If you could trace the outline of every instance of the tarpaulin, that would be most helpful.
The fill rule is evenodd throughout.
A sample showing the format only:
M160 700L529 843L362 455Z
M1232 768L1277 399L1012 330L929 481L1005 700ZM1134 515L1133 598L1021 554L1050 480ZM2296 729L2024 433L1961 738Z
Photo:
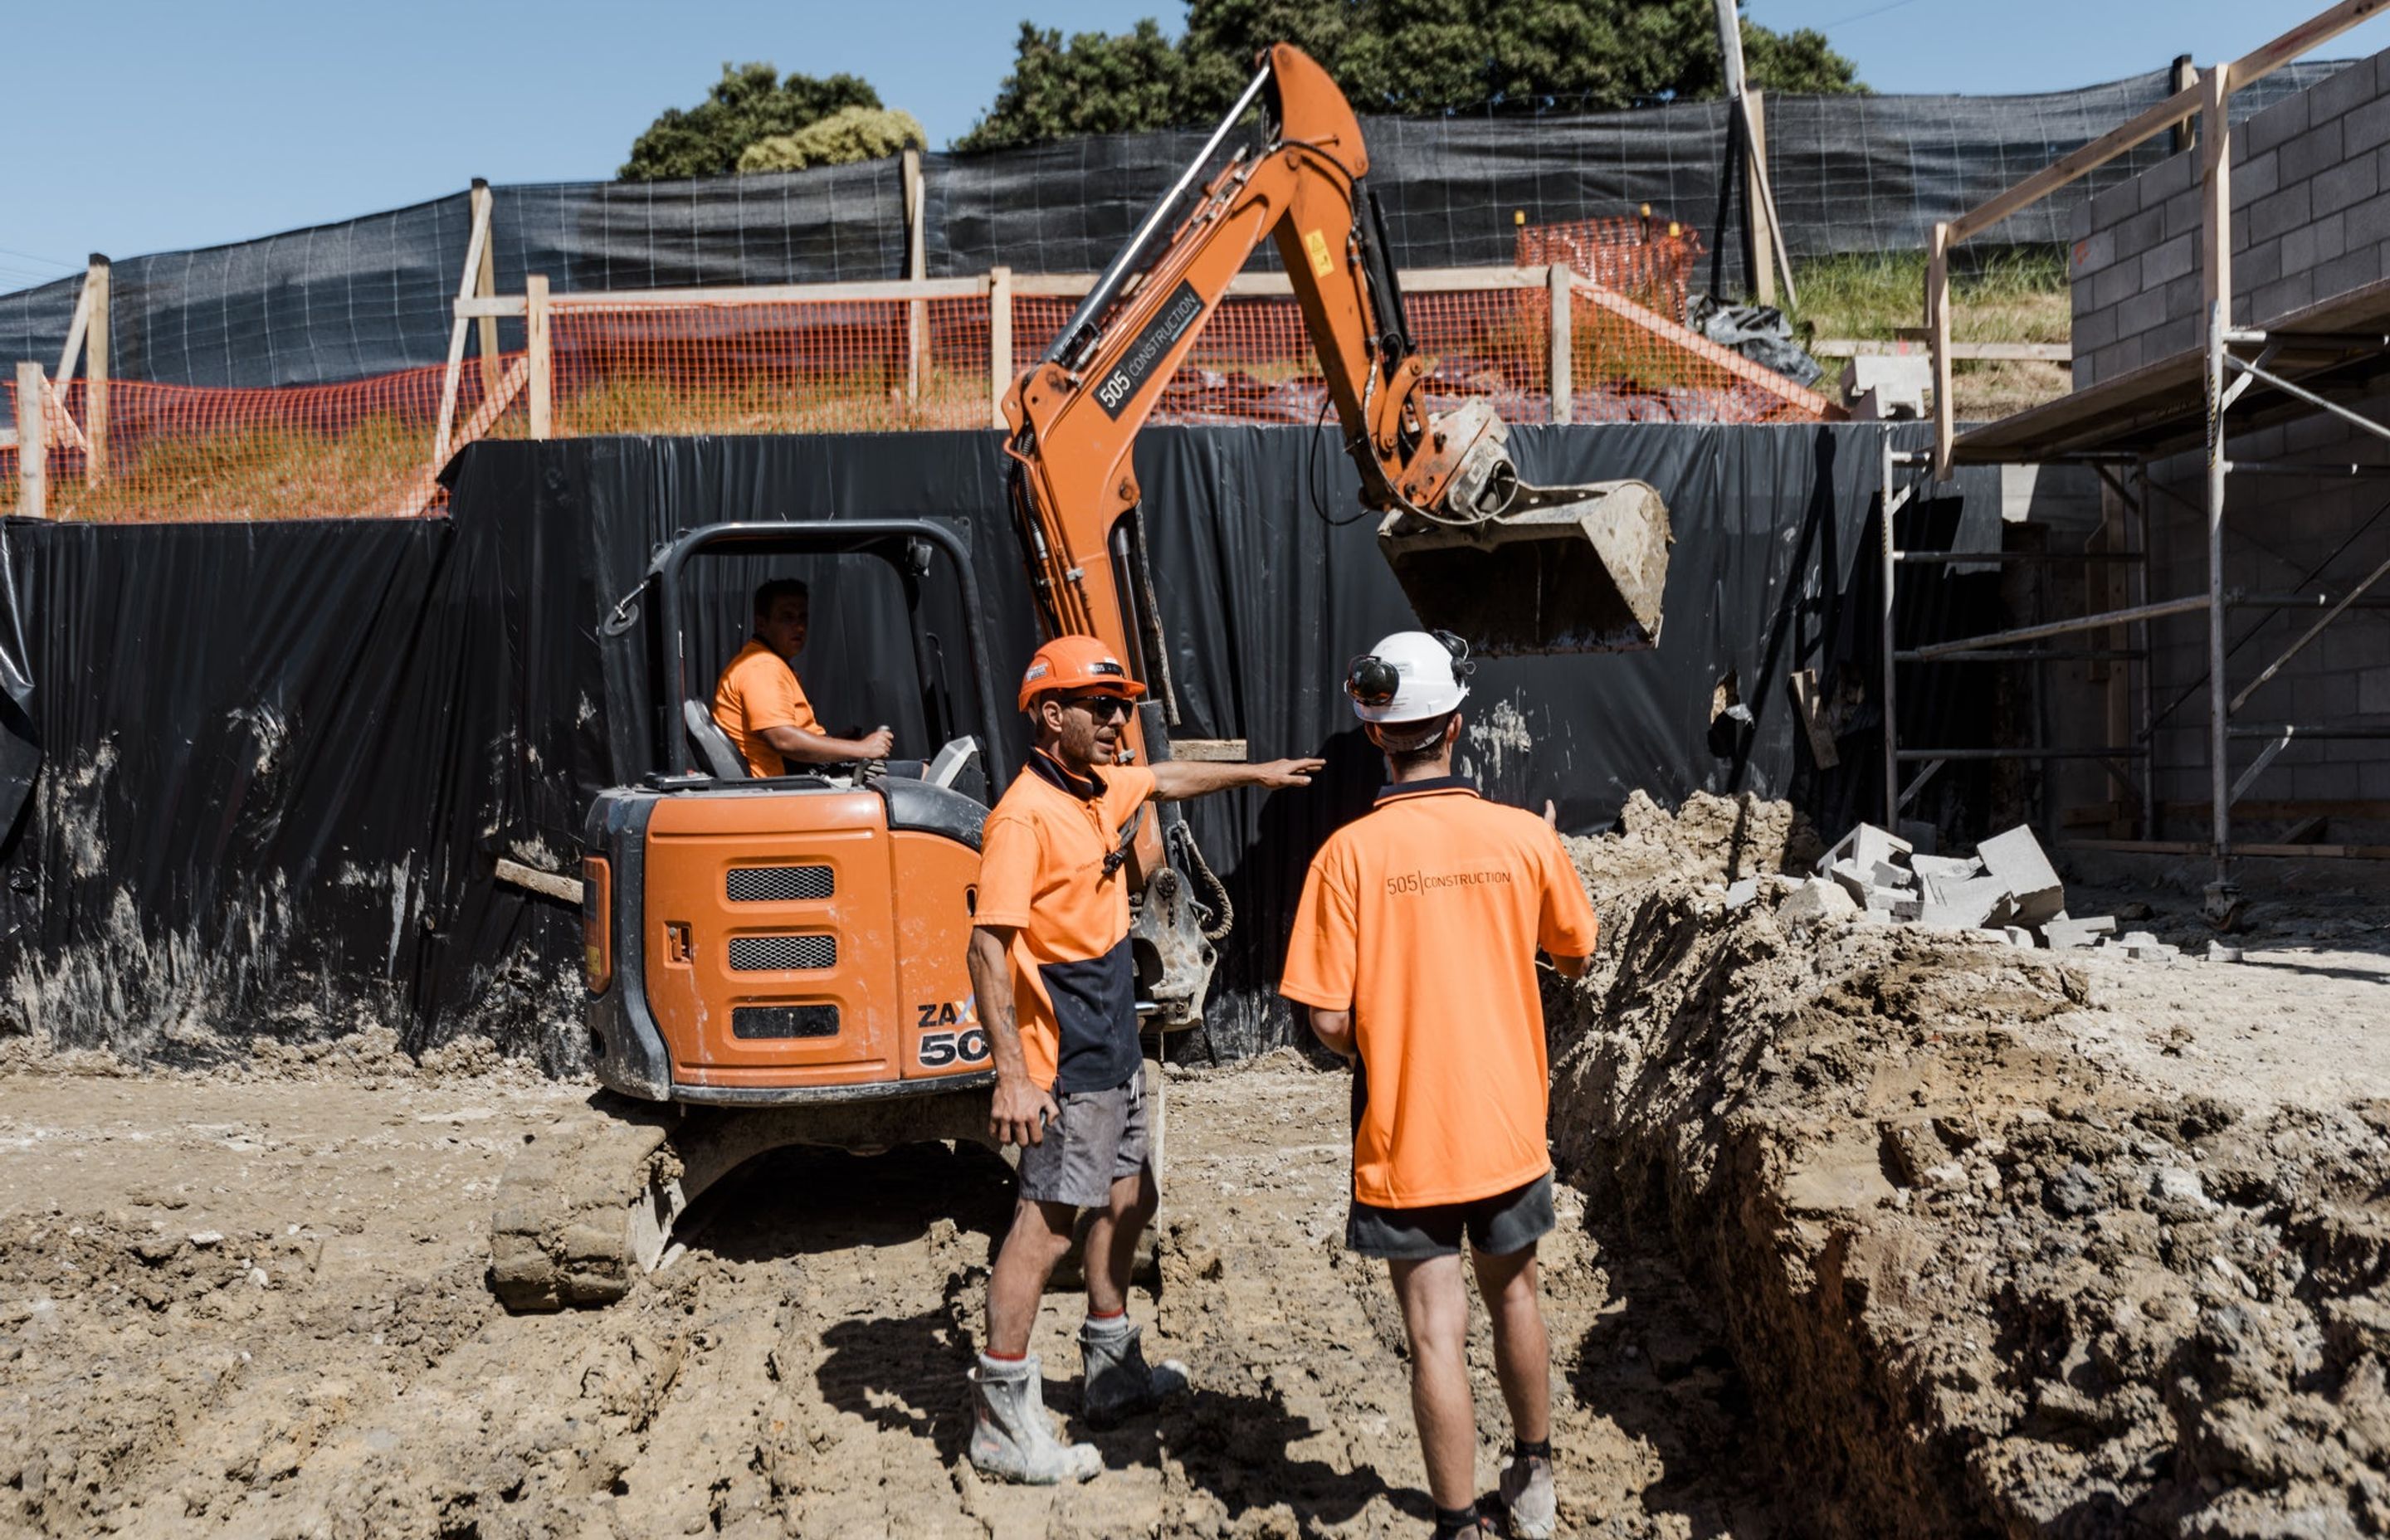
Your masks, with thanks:
M27 642L29 739L43 756L31 804L0 860L0 1022L70 1044L202 1060L262 1033L311 1039L382 1024L418 1048L476 1031L560 1070L579 1065L577 915L495 878L498 858L570 874L587 798L654 766L651 701L635 645L598 625L672 533L713 520L925 516L967 528L1003 688L1035 641L995 433L480 443L452 467L454 515L443 520L145 527L7 524L8 598ZM1814 767L1784 684L1797 667L1873 699L1875 503L1883 432L1916 448L1922 428L1516 427L1522 473L1543 483L1643 478L1664 495L1676 527L1662 645L1650 653L1488 661L1473 679L1461 767L1506 802L1557 802L1564 828L1597 829L1637 788L1668 803L1697 789L1788 796L1831 817L1881 798L1875 719L1852 712L1839 768ZM1317 844L1367 804L1381 775L1338 687L1346 659L1412 619L1357 510L1355 471L1329 436L1291 428L1185 428L1142 434L1136 457L1185 737L1247 738L1253 757L1324 753L1330 770L1313 789L1211 798L1192 807L1194 828L1234 898L1239 928L1223 950L1210 1028L1214 1052L1245 1053L1287 1035L1271 987L1291 900ZM893 725L902 753L927 753L904 610L892 577L863 558L770 564L813 583L814 635L799 668L826 725ZM698 663L706 681L741 641L755 561L697 564ZM1937 631L1936 579L1905 580L1910 635ZM1991 508L1992 482L1969 478L1947 509ZM1724 699L1751 713L1748 732L1712 730ZM1969 520L1972 541L1997 540L1997 514ZM1008 701L1006 759L1024 751Z

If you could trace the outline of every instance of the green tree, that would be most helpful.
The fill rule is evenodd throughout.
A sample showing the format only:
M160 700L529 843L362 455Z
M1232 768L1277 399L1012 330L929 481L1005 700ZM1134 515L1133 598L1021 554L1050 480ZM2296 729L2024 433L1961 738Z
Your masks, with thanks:
M1173 46L1150 19L1125 34L1085 33L1070 38L1023 23L1013 67L991 109L956 148L985 148L1085 134L1195 124L1217 116L1250 80L1257 52L1273 42L1291 42L1323 63L1359 111L1411 114L1619 108L1683 96L1715 96L1723 88L1712 0L1188 0L1186 34ZM1813 30L1780 33L1742 22L1746 65L1754 83L1770 91L1817 94L1865 91L1854 66Z
M850 106L789 135L774 135L753 142L740 155L737 169L741 173L790 170L873 160L893 155L906 148L926 148L926 130L912 114L900 110Z
M792 134L848 108L880 109L883 104L875 89L860 77L842 72L822 79L792 72L782 79L771 63L727 64L703 102L689 109L668 109L637 138L618 175L627 181L730 174L738 170L743 151L760 139Z

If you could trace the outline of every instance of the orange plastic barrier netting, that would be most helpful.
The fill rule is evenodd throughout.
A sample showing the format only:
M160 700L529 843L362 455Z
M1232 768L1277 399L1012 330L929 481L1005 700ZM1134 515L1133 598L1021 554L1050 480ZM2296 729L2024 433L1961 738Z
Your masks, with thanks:
M1521 227L1515 238L1515 261L1521 267L1564 263L1574 276L1629 298L1675 321L1682 318L1694 286L1698 265L1706 251L1697 232L1675 222L1652 219L1648 211L1639 217L1600 218Z
M1076 305L1072 299L1022 296L1013 302L1011 364L998 370L991 357L989 301L970 296L919 301L878 298L659 304L558 301L550 317L550 436L983 429L992 422L993 381L1038 358ZM443 371L432 366L340 386L214 391L119 380L109 386L105 474L92 477L86 384L77 379L54 395L46 419L47 513L54 518L120 520L402 516L439 510L446 499L430 474ZM1580 279L1571 289L1569 421L1817 421L1827 402L1684 328L1670 314L1609 286ZM1155 422L1313 424L1329 415L1327 389L1293 298L1233 296L1219 307L1158 404ZM1428 362L1429 404L1437 411L1483 396L1514 424L1553 421L1549 290L1537 286L1407 294L1412 339ZM460 373L451 443L531 434L529 358L512 352L489 364L469 355ZM0 513L19 512L21 496L14 450L0 451ZM1672 259L1644 251L1643 287L1668 300Z

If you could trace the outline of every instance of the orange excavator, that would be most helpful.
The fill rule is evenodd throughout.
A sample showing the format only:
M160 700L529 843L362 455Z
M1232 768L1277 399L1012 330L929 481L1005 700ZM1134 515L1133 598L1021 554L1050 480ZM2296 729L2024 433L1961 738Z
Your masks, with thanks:
M583 894L591 1052L605 1093L518 1154L502 1182L494 1220L491 1283L517 1309L604 1303L672 1252L674 1225L699 1194L758 1153L796 1143L870 1150L919 1140L986 1140L991 1058L964 968L983 818L1003 786L996 716L1001 698L964 548L934 520L706 525L665 546L606 629L643 627L660 772L598 796L585 821ZM1458 632L1482 654L1613 651L1656 645L1669 542L1666 508L1643 482L1538 489L1519 479L1501 422L1483 400L1432 413L1353 112L1325 71L1295 47L1277 45L1202 149L1004 402L1014 515L1044 632L1099 636L1155 688L1130 726L1136 755L1169 758L1167 666L1130 456L1135 439L1233 279L1265 238L1274 239L1302 311L1385 557L1424 625ZM712 558L829 555L878 558L896 574L913 611L916 672L936 756L752 779L707 714L684 587L696 564ZM1150 809L1136 836L1130 870L1140 1013L1155 1034L1200 1021L1227 906L1176 808ZM1231 135L1258 111L1258 140L1202 178ZM955 688L938 623L959 631L967 688Z

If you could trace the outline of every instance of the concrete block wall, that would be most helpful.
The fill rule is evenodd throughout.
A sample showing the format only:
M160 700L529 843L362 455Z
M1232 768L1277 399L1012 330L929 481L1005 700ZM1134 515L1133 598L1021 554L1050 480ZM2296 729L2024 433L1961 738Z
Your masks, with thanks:
M2232 171L2234 320L2261 326L2312 303L2390 276L2390 52L2357 63L2236 125ZM2199 154L2191 150L2086 202L2074 216L2073 330L2075 382L2078 390L2203 343Z
M2227 484L2226 586L2252 592L2346 592L2390 553L2390 479L2233 476ZM2390 725L2390 610L2351 608L2252 698L2235 723ZM2208 797L2205 678L2207 649L2205 615L2191 615L2152 624L2152 676L2158 708L2192 690L2192 697L2165 720L2152 741L2159 800L2203 802ZM2254 801L2390 801L2390 741L2355 739L2296 742L2275 760L2247 794ZM2151 467L2152 481L2176 494L2154 494L2150 593L2158 598L2202 594L2206 586L2204 520L2204 470L2199 456L2187 455ZM2382 462L2381 442L2321 415L2234 437L2234 456L2312 463ZM2228 615L2229 679L2237 693L2320 615L2313 610L2266 614L2237 608ZM2237 739L2229 760L2234 778L2263 745ZM2363 408L2379 421L2390 417L2390 398ZM2173 837L2198 837L2204 829L2178 824ZM2371 597L2390 600L2388 580Z

